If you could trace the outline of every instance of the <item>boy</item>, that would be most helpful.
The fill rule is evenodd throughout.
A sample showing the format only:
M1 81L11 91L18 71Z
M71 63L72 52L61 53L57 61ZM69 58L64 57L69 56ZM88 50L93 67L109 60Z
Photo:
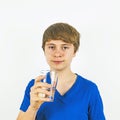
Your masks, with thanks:
M96 84L90 81L75 73L71 70L71 62L72 60L75 56L80 44L80 33L72 26L66 23L55 23L47 28L44 33L43 36L43 41L42 46L46 60L50 68L50 70L54 69L58 74L58 80L57 87L55 93L55 98L53 102L50 102L50 99L46 97L41 97L38 95L39 93L44 94L49 97L50 93L48 90L51 86L50 84L41 82L41 81L46 76L39 76L34 79L30 81L26 89L23 101L21 105L19 114L17 120L105 120L103 109L103 105L101 97L98 89ZM47 89L43 89L42 90L43 87Z

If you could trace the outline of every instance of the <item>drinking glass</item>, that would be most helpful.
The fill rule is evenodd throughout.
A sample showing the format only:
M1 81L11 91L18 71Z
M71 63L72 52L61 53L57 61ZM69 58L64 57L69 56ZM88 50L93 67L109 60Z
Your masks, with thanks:
M50 98L51 103L53 100L54 102L54 96L57 84L58 78L57 72L53 70L41 70L40 73L40 75L44 75L45 77L42 81L42 82L46 82L52 85L52 87L46 90L50 91L51 95L50 93L50 96L45 96L45 94L41 94L40 92L39 96L42 97L46 97ZM43 89L47 89L45 88L43 87Z

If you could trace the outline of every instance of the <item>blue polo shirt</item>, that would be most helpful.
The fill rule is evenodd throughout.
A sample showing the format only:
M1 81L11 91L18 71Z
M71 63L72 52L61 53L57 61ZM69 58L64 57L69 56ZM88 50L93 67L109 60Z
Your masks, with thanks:
M36 120L105 120L105 116L104 116L102 99L101 98L100 93L96 84L91 81L86 79L79 75L77 75L77 78L75 82L71 88L63 95L61 95L56 89L54 101L52 102L44 102L38 110L36 116ZM30 81L26 88L24 98L22 103L20 109L21 110L25 112L29 106L30 104L30 89L34 84L34 79Z

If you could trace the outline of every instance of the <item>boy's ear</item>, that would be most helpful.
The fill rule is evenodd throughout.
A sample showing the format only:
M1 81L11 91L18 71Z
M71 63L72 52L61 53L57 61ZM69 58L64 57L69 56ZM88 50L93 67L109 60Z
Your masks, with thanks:
M74 52L73 57L77 56L76 55L76 52Z

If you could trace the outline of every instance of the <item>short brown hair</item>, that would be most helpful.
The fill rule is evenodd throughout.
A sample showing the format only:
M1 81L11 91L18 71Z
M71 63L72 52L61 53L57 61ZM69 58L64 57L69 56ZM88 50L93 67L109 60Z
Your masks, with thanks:
M80 33L72 26L66 23L57 23L50 25L44 32L43 36L42 45L43 51L45 47L45 43L50 40L61 40L65 42L70 43L74 45L74 51L75 53L78 49L80 44Z

